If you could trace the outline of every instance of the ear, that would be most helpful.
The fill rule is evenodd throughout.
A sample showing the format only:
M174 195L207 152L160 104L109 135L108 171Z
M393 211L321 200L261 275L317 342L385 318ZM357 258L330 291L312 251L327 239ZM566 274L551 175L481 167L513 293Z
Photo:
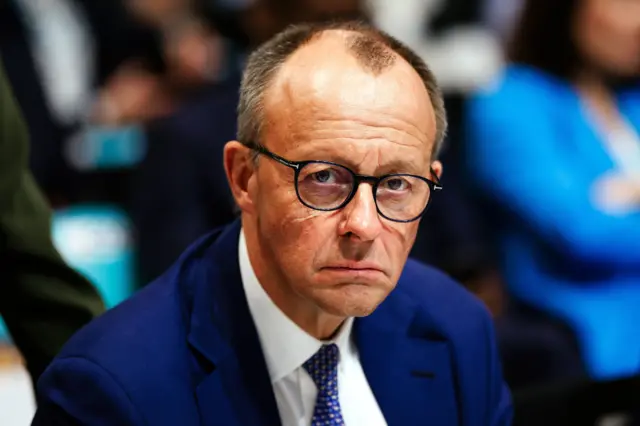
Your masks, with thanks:
M443 171L443 166L441 162L439 161L433 161L431 165L432 170L434 171L438 179L441 179Z
M243 212L254 212L254 202L249 191L250 181L255 172L255 166L251 154L251 150L241 143L237 141L230 141L225 145L223 155L224 167L231 191L236 203Z

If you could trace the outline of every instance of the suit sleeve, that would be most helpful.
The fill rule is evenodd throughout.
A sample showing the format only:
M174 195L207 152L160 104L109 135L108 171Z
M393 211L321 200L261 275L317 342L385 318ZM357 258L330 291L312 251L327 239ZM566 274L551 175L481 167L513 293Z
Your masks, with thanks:
M476 97L470 104L467 126L469 166L478 188L530 228L541 240L567 257L591 264L635 269L640 263L640 212L633 212L623 215L611 215L599 209L592 202L590 192L596 177L584 170L572 155L560 127L567 124L562 116L555 122L553 114L559 108L553 104L559 97L532 84L521 87L512 87L513 81L505 81L500 91Z
M86 280L66 265L54 247L50 236L51 211L28 169L28 135L0 63L0 262L3 278L0 282L0 312L16 344L26 359L28 369L35 380L72 334L105 308L95 288Z
M147 424L133 404L125 390L111 374L99 365L85 358L63 358L57 360L46 370L38 384L38 408L31 426L109 426L113 425L124 426L142 426Z

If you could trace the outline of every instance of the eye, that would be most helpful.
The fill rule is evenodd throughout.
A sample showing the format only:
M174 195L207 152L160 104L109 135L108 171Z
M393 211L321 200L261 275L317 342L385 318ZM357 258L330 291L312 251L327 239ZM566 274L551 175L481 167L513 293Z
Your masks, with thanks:
M403 191L408 189L410 185L408 181L404 179L399 177L394 177L396 178L390 178L385 180L384 183L385 188L394 191Z
M299 182L307 182L308 184L323 185L341 185L350 184L352 181L352 176L348 170L339 166L326 164L327 163L310 163L303 168L299 175Z
M335 173L332 172L334 171L330 169L327 169L312 173L310 177L315 181L319 183L331 183L335 182L336 178Z

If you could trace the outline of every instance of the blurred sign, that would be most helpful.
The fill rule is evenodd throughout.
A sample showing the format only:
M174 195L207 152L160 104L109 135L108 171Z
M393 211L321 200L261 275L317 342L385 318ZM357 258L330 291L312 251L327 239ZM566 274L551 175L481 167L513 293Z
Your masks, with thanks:
M59 211L54 214L53 228L53 242L67 263L89 278L98 289L103 297L107 307L113 307L131 295L135 288L134 280L133 251L131 239L131 227L128 217L119 209L106 205L93 205L89 206L77 206Z
M8 331L2 317L0 317L0 345L4 342L10 342L11 340L10 335L9 337Z

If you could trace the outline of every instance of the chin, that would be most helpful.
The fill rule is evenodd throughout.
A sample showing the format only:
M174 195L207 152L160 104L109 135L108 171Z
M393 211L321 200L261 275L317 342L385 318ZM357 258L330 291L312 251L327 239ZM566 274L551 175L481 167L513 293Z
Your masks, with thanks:
M387 297L391 289L386 287L357 284L347 284L322 292L322 294L316 294L313 298L318 306L325 312L340 317L362 317L370 315Z
M344 310L332 314L334 315L347 318L352 317L356 318L369 316L371 314L375 311L379 304L364 306L353 307L350 309Z

